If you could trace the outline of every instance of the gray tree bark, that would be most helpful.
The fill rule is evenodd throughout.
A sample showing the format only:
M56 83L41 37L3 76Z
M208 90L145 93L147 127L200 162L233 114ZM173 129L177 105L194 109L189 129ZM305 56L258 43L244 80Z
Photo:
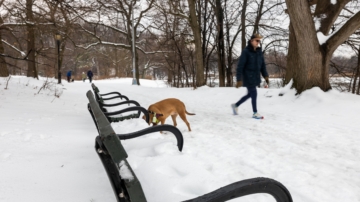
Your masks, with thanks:
M293 30L293 36L290 36L290 43L288 53L291 58L289 58L287 66L290 70L289 75L286 76L288 82L290 77L294 81L293 85L299 94L308 89L315 87L319 87L325 91L331 89L329 78L329 65L331 57L336 48L342 43L353 33L360 27L360 12L356 14L349 20L333 35L323 44L319 44L313 20L311 14L309 2L306 0L298 0L296 1L286 0L289 15L292 28L290 32ZM323 21L321 27L328 27L326 23ZM337 18L337 16L329 16L329 18ZM342 6L339 2L338 6ZM329 23L334 22L330 20ZM319 0L318 3L323 1Z
M26 0L26 18L29 23L27 23L27 43L28 59L27 64L28 68L27 73L27 77L39 78L38 77L38 75L35 64L35 51L36 53L35 44L35 29L34 25L30 24L30 23L34 23L33 11L32 7L33 5L33 1L31 0Z
M8 77L9 75L9 73L6 62L5 57L1 56L0 56L0 77ZM4 49L2 41L2 36L0 31L0 53L4 54ZM0 24L3 24L3 20L0 16Z
M225 87L225 68L226 70L225 61L225 51L224 40L223 21L224 23L223 9L221 4L221 0L216 0L215 3L215 13L217 21L217 36L216 40L217 46L218 66L219 78L219 86L221 87Z
M197 18L196 13L196 7L195 9L196 0L188 0L189 7L190 13L190 20L189 18L191 28L193 32L195 44L195 48L196 76L196 87L199 87L205 85L204 72L203 56L202 49L201 31L200 28Z

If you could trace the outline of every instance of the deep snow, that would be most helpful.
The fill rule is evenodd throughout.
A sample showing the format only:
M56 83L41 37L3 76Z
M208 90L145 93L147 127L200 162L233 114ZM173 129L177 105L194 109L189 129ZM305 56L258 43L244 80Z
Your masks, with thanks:
M352 94L342 93L332 90L326 93L317 88L306 91L300 96L295 96L295 91L287 88L279 89L258 89L258 110L266 118L262 120L251 119L251 105L249 100L239 108L239 115L235 116L231 113L230 104L235 102L246 93L246 88L216 88L202 87L195 90L191 88L169 88L161 81L141 80L141 86L131 86L131 79L94 80L101 92L118 91L141 104L144 108L162 99L173 97L184 101L188 111L197 115L187 117L193 132L188 132L185 124L178 117L178 126L184 137L183 153L177 150L176 141L173 135L156 133L122 142L129 156L128 160L140 181L149 202L175 202L196 197L236 181L257 177L269 177L281 182L288 188L295 202L319 202L360 201L360 127L359 123L360 97ZM53 91L42 90L37 94L44 78L39 81L26 77L12 76L6 91L6 78L0 78L0 201L13 202L25 201L30 202L46 201L57 202L104 202L115 201L112 190L104 169L94 149L94 142L97 132L86 106L88 102L85 93L90 89L90 84L79 81L68 83L63 79L61 98L54 98ZM111 124L117 133L123 133L139 130L148 126L141 118ZM253 195L234 200L239 202L252 201L276 201L269 195ZM277 96L281 91L285 96ZM172 124L170 117L166 123Z

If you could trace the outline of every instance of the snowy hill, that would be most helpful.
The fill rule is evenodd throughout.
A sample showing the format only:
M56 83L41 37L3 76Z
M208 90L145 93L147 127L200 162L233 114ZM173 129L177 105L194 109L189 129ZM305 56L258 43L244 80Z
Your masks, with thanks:
M173 97L183 101L188 111L197 115L187 117L193 132L188 132L185 123L178 118L178 126L184 137L183 153L177 150L174 135L157 133L122 142L129 156L128 160L140 181L149 202L174 202L189 199L206 193L236 181L257 177L265 177L272 178L284 184L289 190L295 202L319 202L360 201L360 127L359 123L360 97L345 93L340 93L334 90L325 93L316 88L305 92L300 96L296 96L294 91L286 88L280 89L258 89L258 110L266 119L256 120L251 118L252 113L250 100L239 108L239 115L235 116L231 113L230 104L235 102L246 93L246 88L216 88L202 87L195 90L188 88L179 89L167 87L162 81L141 80L141 86L131 86L131 79L94 80L101 92L118 91L136 101L146 108L151 104L163 99ZM56 90L60 97L56 98L53 91L40 89L44 82L25 77L14 77L10 79L6 90L6 78L0 78L0 201L9 202L25 201L30 202L46 201L57 202L104 202L115 201L112 190L104 169L94 149L94 142L97 132L87 108L86 92L91 89L90 83L78 81L71 83L63 82L63 86ZM125 133L149 127L141 118L111 124L117 133ZM275 201L270 195L253 195L234 200L238 202ZM277 96L281 91L285 96ZM172 124L170 117L166 123Z

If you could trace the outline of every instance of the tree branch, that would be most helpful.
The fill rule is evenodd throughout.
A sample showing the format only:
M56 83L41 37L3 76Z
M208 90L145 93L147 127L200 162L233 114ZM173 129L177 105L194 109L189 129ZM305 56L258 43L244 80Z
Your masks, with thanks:
M329 52L331 54L335 51L338 46L340 45L351 35L358 29L360 28L360 11L359 11L351 18L334 34L328 39L325 45L326 48Z

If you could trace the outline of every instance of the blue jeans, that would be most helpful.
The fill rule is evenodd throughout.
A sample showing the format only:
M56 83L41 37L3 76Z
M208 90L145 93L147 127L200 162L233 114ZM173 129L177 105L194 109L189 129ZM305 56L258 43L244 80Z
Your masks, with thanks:
M253 112L256 113L257 111L256 101L257 97L257 91L256 86L254 87L246 87L248 91L247 95L244 96L235 104L236 106L237 107L243 103L244 102L251 97Z

